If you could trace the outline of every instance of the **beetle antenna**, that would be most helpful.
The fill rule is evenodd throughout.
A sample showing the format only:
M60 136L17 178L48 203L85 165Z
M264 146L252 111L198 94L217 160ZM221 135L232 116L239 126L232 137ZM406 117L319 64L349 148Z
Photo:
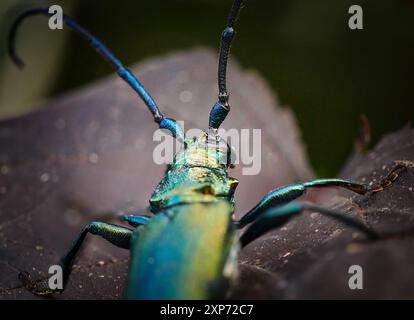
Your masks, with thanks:
M158 124L161 129L166 129L171 132L172 136L181 141L184 140L184 132L180 125L173 119L164 117L160 111L155 101L149 93L132 72L125 67L103 43L96 38L88 31L68 16L64 15L63 18L63 22L82 37L89 42L90 46L94 49L111 64L115 67L119 76L126 81L129 85L141 98L147 106L153 116L154 120ZM39 8L37 9L33 9L23 12L14 22L9 33L8 44L8 48L10 56L14 63L20 68L24 67L24 61L17 55L15 47L15 41L18 28L25 19L34 15L39 15L52 16L48 8Z
M226 117L230 110L230 106L228 102L229 98L226 81L228 60L232 42L234 37L235 31L233 27L236 20L242 7L244 0L234 0L231 9L227 22L227 25L222 34L220 47L218 71L218 90L219 88L218 102L213 107L210 113L209 120L209 128L218 129Z

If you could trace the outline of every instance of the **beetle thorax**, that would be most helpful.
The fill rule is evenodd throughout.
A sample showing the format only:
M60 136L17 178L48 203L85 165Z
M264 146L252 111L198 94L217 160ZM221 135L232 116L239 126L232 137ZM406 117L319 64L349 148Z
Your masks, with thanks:
M187 139L185 142L185 148L178 153L173 162L167 168L165 176L155 189L150 200L151 208L154 213L171 206L188 203L216 201L223 198L232 202L235 189L238 183L236 179L229 177L227 171L227 145L222 143L215 137L213 142L205 132L199 137L195 139Z

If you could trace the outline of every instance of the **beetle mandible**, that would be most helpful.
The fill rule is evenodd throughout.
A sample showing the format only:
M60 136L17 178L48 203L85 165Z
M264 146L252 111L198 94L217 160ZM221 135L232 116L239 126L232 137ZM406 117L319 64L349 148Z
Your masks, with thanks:
M176 120L164 117L154 100L135 75L122 64L103 43L67 15L63 17L63 22L88 41L90 45L114 67L119 75L142 99L152 114L155 121L161 129L165 129L175 138L184 143L184 148L176 154L173 162L168 166L164 177L155 189L149 202L153 216L137 215L125 215L121 217L131 228L95 221L87 225L61 260L64 284L68 281L74 261L87 234L97 235L121 248L129 249L131 254L128 280L127 299L204 299L228 296L237 275L237 259L239 250L270 230L281 227L294 217L309 209L326 215L358 230L371 239L376 239L378 235L358 220L333 210L305 202L289 203L305 193L307 189L317 187L341 187L360 194L380 191L396 179L398 167L393 170L377 185L371 186L341 179L321 179L279 187L271 191L238 221L233 220L235 190L238 184L237 180L229 176L227 170L232 164L229 155L232 149L218 134L218 129L230 111L229 96L226 85L227 64L231 46L235 33L234 26L244 1L234 0L231 9L226 26L221 37L218 71L218 100L210 111L208 130L195 139L186 138L182 129ZM52 16L47 8L27 10L17 18L11 29L9 41L9 51L12 59L18 66L23 66L22 60L17 56L14 45L17 31L23 20L34 15ZM53 293L44 280L32 281L26 272L19 276L30 291L38 295L47 295ZM247 227L240 237L236 230Z

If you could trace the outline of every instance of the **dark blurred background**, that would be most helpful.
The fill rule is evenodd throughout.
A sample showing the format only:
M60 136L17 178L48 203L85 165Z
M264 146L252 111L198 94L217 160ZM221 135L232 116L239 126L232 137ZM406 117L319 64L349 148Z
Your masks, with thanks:
M350 153L359 130L359 114L366 114L371 123L374 143L386 132L399 129L413 119L414 92L411 81L414 74L414 1L404 0L335 0L247 0L237 27L238 34L233 49L233 56L246 68L255 70L264 76L283 104L292 108L296 115L314 168L320 176L334 175ZM28 66L24 72L18 72L9 62L5 54L5 35L13 17L20 11L19 6L61 4L66 13L74 17L99 38L103 40L125 64L131 64L146 58L179 49L206 46L216 49L232 0L185 0L119 1L105 0L29 1L3 0L0 4L1 26L0 65L0 118L8 118L28 112L45 100L84 85L114 72L80 38L67 31L51 32L47 27L47 19L39 17L26 22L20 33L18 49ZM364 13L364 29L353 31L348 28L349 7L355 4L362 6Z

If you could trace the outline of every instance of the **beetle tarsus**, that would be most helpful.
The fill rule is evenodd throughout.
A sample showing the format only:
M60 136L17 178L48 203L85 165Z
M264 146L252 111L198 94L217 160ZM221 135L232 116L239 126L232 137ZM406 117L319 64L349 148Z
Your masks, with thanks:
M394 166L390 171L384 178L380 180L380 182L370 187L368 191L374 193L382 192L385 188L387 188L393 184L398 178L400 175L400 173L406 170L408 166L405 162L401 161L396 161Z
M21 281L23 285L28 291L37 296L49 296L53 294L58 292L62 292L64 290L54 290L50 289L49 284L49 278L42 278L37 280L33 280L30 273L25 271L23 271L19 273L18 277L20 281Z

